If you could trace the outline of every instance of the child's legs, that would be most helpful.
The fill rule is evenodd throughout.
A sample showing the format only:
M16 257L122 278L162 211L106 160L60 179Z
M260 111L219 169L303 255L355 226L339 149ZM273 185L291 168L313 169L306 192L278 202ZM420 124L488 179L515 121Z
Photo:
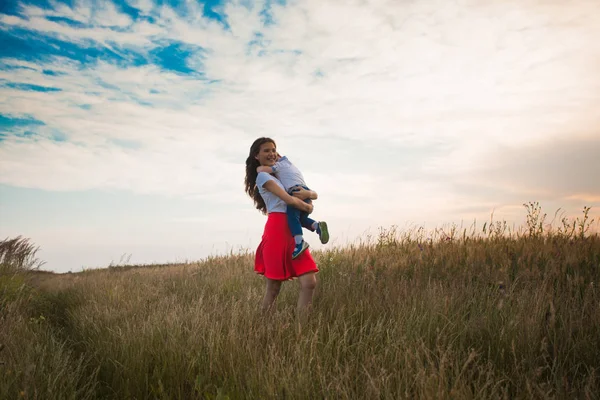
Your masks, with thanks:
M301 212L299 210L298 217L299 223L301 227L314 231L313 224L317 222L308 217L309 213ZM293 196L293 192L297 191L298 189L291 188L288 193ZM304 202L309 204L313 204L311 199L305 199ZM300 228L300 233L291 232L295 235L302 235L302 232ZM307 186L301 186L306 190L310 190ZM290 224L290 229L292 229L291 226ZM288 208L289 210L289 205Z
M288 225L293 236L302 235L301 215L301 211L294 207L288 205L286 214L287 214Z
M299 218L301 226L311 231L314 231L313 225L316 221L310 218L308 213L302 212L301 211ZM310 199L306 199L305 202L310 204L312 203Z

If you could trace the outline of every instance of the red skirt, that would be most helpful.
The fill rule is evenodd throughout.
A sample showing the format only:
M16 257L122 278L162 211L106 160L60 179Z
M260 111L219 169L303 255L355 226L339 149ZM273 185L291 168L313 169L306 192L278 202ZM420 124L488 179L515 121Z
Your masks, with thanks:
M268 218L265 227L261 242L256 251L254 272L273 280L288 280L302 275L307 273L319 271L309 249L305 250L300 256L292 260L292 253L295 246L295 242L288 225L286 213L273 212L268 214Z

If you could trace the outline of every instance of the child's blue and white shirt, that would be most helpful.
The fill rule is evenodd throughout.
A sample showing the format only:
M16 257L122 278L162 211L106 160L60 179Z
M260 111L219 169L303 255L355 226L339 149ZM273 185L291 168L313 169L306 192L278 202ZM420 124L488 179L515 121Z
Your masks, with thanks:
M304 178L300 170L294 165L290 162L287 156L283 156L278 160L272 168L274 173L279 180L283 185L286 191L295 186L301 186L305 187L306 185Z

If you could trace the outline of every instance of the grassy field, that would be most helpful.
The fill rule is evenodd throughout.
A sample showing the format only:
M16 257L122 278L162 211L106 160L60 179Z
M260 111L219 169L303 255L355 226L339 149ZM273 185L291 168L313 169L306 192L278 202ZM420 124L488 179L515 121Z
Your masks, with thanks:
M504 223L491 223L480 229L397 232L393 227L352 246L313 253L321 270L314 305L308 320L300 323L296 316L297 282L285 283L274 313L264 315L259 311L264 282L253 273L253 254L234 254L184 265L119 267L61 275L19 269L5 254L0 279L0 399L29 399L278 399L519 398L598 398L600 386L600 236L587 233L588 220L562 221L562 227L544 231L544 220L536 204L531 204L526 228L511 233Z

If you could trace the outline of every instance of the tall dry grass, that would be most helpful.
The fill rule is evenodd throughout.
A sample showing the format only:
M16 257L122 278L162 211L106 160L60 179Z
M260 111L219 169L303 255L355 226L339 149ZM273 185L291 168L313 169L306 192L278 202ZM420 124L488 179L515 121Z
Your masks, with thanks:
M21 272L38 269L45 263L36 257L39 248L34 245L29 239L18 236L14 238L7 238L1 241L0 242L0 274L3 275L13 274L17 272Z
M360 398L597 398L600 388L600 294L597 287L600 275L600 236L585 232L591 221L586 219L581 229L560 228L545 230L541 211L521 231L509 232L503 223L489 222L480 232L452 227L428 233L421 229L405 232L387 229L361 243L314 254L320 268L319 284L310 318L301 324L296 317L297 282L285 283L274 314L261 314L259 305L264 289L262 280L252 272L253 257L250 253L211 258L199 263L176 266L109 269L46 277L31 286L28 275L22 275L22 293L3 307L0 343L6 344L2 353L0 398L80 399L305 398L355 399Z

